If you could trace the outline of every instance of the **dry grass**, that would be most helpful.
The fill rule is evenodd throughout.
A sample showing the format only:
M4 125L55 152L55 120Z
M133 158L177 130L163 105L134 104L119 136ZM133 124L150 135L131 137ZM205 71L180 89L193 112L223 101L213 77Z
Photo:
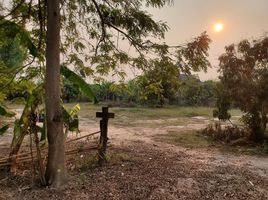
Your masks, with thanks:
M210 137L215 140L224 141L222 142L228 143L232 143L242 138L247 138L249 133L246 130L246 129L238 127L239 126L225 126L223 127L218 121L217 123L209 124L206 128L201 131L201 133Z
M187 148L206 148L214 144L212 139L201 134L196 131L192 130L187 130L189 131L168 131L168 133L163 135L158 136L155 138L158 142L160 140L166 142L179 146Z

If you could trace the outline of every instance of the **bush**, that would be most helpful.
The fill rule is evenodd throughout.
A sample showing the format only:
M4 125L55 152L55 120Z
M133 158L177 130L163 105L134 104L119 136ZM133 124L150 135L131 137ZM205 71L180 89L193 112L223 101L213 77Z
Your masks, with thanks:
M222 141L226 143L233 144L238 143L236 142L246 141L249 135L248 131L247 130L243 128L239 128L238 126L223 126L218 122L217 122L213 124L209 124L206 128L201 131L201 133L214 139L215 140L217 140Z

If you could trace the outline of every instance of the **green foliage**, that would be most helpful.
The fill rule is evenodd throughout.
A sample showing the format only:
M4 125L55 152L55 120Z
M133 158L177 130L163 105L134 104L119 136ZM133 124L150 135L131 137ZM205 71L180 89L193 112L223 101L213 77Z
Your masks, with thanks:
M218 83L216 89L216 95L217 99L216 104L216 108L217 109L213 110L213 117L217 117L220 120L225 121L230 119L231 118L231 114L227 111L231 109L231 100L229 95L228 94L228 90L227 92L221 83Z
M20 46L20 40L17 36L16 38L5 41L0 47L0 59L7 68L16 68L21 67L23 62L26 58L26 54L25 49Z
M173 98L175 93L178 88L179 84L179 68L170 61L170 59L164 56L162 59L158 60L157 59L152 61L150 66L148 70L145 70L144 75L140 76L137 81L140 89L140 93L141 99L142 100L146 103L158 105L163 105L166 98L168 100Z
M3 125L5 126L0 127L0 137L2 135L8 130L9 126L10 125Z
M0 116L11 117L12 117L16 114L14 112L8 111L5 107L0 105Z
M220 56L220 71L221 75L220 78L224 91L224 95L223 97L227 103L226 110L228 107L229 98L233 103L233 104L247 114L243 117L243 121L251 131L251 139L256 142L262 142L263 140L264 134L268 120L267 116L268 110L268 59L268 37L263 38L250 42L246 40L241 41L237 46L233 45L227 46L224 54Z
M19 40L20 45L29 50L29 52L32 56L37 57L38 55L38 51L31 38L30 35L26 29L14 22L2 19L0 22L0 33L2 37L2 41L1 42L3 42L3 40L7 39L17 41L15 40Z
M41 95L40 91L40 87L37 87L36 90L30 91L30 89L27 93L27 96L25 102L26 102L22 113L21 117L15 121L13 134L14 133L13 141L16 141L15 143L17 143L17 141L16 140L21 137L23 137L29 133L28 130L30 128L31 122L31 114L34 112L38 105L40 101ZM15 145L14 142L13 143L13 145Z
M27 93L26 101L22 114L20 118L15 120L14 124L13 137L11 145L10 155L12 156L17 154L19 151L25 136L31 133L36 133L36 131L40 131L42 135L42 130L44 130L44 126L43 128L38 127L36 124L38 118L37 115L37 111L40 101L42 94L41 90L40 92L41 87L39 86L38 86L32 90L28 90Z
M149 51L154 52L158 52L160 47L150 40L164 39L164 33L169 29L165 22L155 21L152 17L144 8L145 3L149 7L161 7L170 2L165 0L153 1L142 0L130 2L126 0L116 1L97 1L67 1L62 4L62 12L66 13L62 18L63 42L62 47L62 51L66 56L66 66L72 65L82 74L88 76L92 76L97 79L101 76L106 76L110 72L121 77L126 75L123 70L118 70L122 64L135 66L137 60ZM122 48L125 44L131 46L138 54L129 55L127 48ZM146 59L140 60L138 68L144 68L146 64ZM85 65L89 62L90 66ZM72 51L68 51L71 47Z
M79 104L76 104L76 105L72 107L69 111L70 112L68 112L71 117L75 117L75 114L76 116L78 112L81 108Z
M172 85L172 79L165 82L170 83L170 87L165 87L165 92L161 82L151 82L143 75L127 82L121 82L117 83L104 81L97 84L91 84L90 86L93 92L99 101L104 102L109 102L109 104L130 106L137 105L143 105L158 106L162 103L171 105L192 106L213 106L215 102L215 94L216 82L211 81L207 81L201 82L197 77L191 76L181 76L181 83L178 78L174 79L175 84L179 85ZM68 99L67 95L69 94L68 91L77 91L76 86L70 85L71 88L67 90L67 94L63 94L64 100L67 101ZM76 101L84 100L77 96ZM162 95L166 94L166 98ZM64 88L66 87L64 84Z
M92 84L91 87L93 91L97 98L98 99L103 102L117 103L129 105L138 104L139 102L138 89L137 81L134 79L126 83L122 82L117 83L104 81L98 84Z
M211 40L207 34L208 33L204 32L200 36L195 38L192 42L187 43L185 47L176 50L176 57L178 61L177 62L182 73L191 74L191 70L192 71L196 72L202 70L206 71L207 69L210 65L209 61L207 60L208 54L209 44Z
M139 86L141 89L139 92L140 97L141 101L142 102L153 105L159 105L159 104L163 105L164 98L163 93L163 87L161 81L151 80L147 79L147 77L145 76L141 76L138 78L138 82Z
M67 79L65 78L63 78L63 92L62 97L63 101L69 102L73 101L77 101L80 94L79 87L75 84L74 84Z
M190 75L192 71L206 70L210 65L207 59L207 53L210 40L206 33L203 33L201 36L196 38L185 46L175 51L175 57L169 54L169 47L166 45L157 45L158 53L160 58L154 59L147 63L148 67L144 71L144 73L138 80L140 87L140 92L141 96L145 103L148 102L158 105L162 106L165 101L172 102L175 98L175 94L179 87L179 83L180 73L185 73ZM196 104L196 100L193 99L193 102L190 104Z
M70 109L68 111L66 108L62 107L63 111L63 116L64 126L66 130L65 131L67 134L67 131L72 131L79 132L79 125L78 116L78 112L80 109L80 105L78 104L77 104Z
M7 110L4 106L0 105L0 123L1 121L1 117L12 117L16 114L15 113ZM0 135L2 135L6 132L9 127L9 125L7 124L2 125L1 123L0 131Z
M170 47L164 43L160 44L155 43L156 39L164 39L164 34L168 29L166 23L155 21L149 13L143 9L145 4L148 7L161 7L172 2L167 0L159 0L155 1L144 0L132 2L124 0L120 1L110 1L106 2L98 1L64 1L61 6L62 13L61 26L62 32L61 51L65 58L64 66L74 66L76 71L79 71L83 77L89 76L93 79L98 79L98 76L107 76L112 70L116 76L125 77L125 72L119 68L122 64L144 69L146 76L152 72L158 76L158 74L163 75L162 70L168 72L166 76L161 78L146 77L151 79L147 85L142 84L146 91L141 91L141 99L146 102L150 99L155 99L156 104L163 104L163 102L172 100L177 89L177 79L178 71L190 73L191 69L197 71L203 69L205 70L210 65L206 59L208 47L210 40L205 32L184 46L176 46ZM25 2L13 1L11 10L14 9L10 14L13 20L8 20L0 16L2 29L7 31L3 31L6 37L13 38L18 37L21 41L21 45L28 50L32 56L38 56L37 63L43 64L44 60L44 48L45 36L44 27L46 26L45 11L45 2L42 0L39 3L35 1ZM116 93L117 99L124 99L126 95L129 102L137 99L137 91L127 89L128 85L124 90L117 88L124 85L119 83L110 93ZM70 84L65 84L65 99L69 99L76 98L76 92ZM135 49L138 54L134 54L130 55L125 49L120 47L120 43L126 43ZM36 69L29 67L29 72L34 78L42 73L36 71ZM83 89L87 96L90 96L92 101L96 101L88 89ZM147 53L155 54L150 58L145 57ZM97 45L92 45L95 40ZM167 68L163 70L160 68Z
M111 91L111 85L113 84L112 82L104 81L98 84L95 84L91 85L93 92L100 101L107 101L112 99L112 95L113 95Z
M5 94L5 98L10 101L16 101L18 99L22 99L22 103L27 97L27 91L32 90L36 87L36 84L31 81L27 80L21 80L19 81L15 80L8 86L10 87L5 88L4 92Z
M72 83L78 85L81 90L93 103L97 103L98 102L96 98L89 85L78 75L72 71L70 70L66 67L62 66L61 68L61 72L65 77L67 79L72 82Z
M118 100L122 102L128 102L126 103L134 102L136 97L136 90L135 92L136 87L134 81L132 80L127 83L121 82L117 84L112 84L110 87L110 92L112 92L114 96L114 97L118 102Z
M206 81L202 82L197 76L187 75L189 76L183 75L185 76L181 75L181 84L176 95L176 100L179 105L198 106L213 106L215 102L215 92L216 82L210 81Z
M28 52L33 56L37 56L37 49L33 43L29 33L23 26L19 25L14 22L7 20L2 19L0 22L0 68L1 72L0 85L1 90L0 95L3 101L6 97L9 100L19 97L23 96L26 90L34 85L29 79L30 79L28 71L23 71L23 64L29 55Z

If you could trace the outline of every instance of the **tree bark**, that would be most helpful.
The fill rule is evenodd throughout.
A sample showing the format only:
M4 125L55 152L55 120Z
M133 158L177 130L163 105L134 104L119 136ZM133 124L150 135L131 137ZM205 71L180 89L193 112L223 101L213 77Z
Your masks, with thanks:
M63 123L61 106L60 89L60 11L59 7L60 1L58 0L47 0L47 27L46 50L46 67L45 90L46 118L47 128L47 132L49 148L48 153L48 159L46 173L46 184L49 186L57 187L61 186L64 182L66 177L65 156L64 136L63 131Z

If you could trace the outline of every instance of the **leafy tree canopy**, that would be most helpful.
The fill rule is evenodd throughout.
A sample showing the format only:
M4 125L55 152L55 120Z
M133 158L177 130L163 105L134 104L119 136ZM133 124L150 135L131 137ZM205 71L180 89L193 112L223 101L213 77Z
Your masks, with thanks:
M63 1L61 7L61 26L62 34L61 43L62 61L64 65L74 67L83 76L90 76L98 81L99 75L106 76L111 71L121 77L125 76L124 67L131 66L141 69L145 69L150 66L155 58L164 57L164 60L168 58L168 62L180 68L181 70L189 73L192 70L196 71L204 69L209 65L208 61L204 59L207 55L208 45L210 41L208 37L205 33L184 45L172 46L172 47L160 42L164 39L164 34L168 29L167 24L161 21L157 22L153 20L152 16L146 11L146 7L155 7L159 8L167 4L172 4L171 0L142 0L138 1L116 0L93 0L89 1L79 0L74 1ZM31 0L11 0L6 2L6 8L2 4L0 19L0 28L4 30L10 30L8 34L14 38L15 36L9 33L20 32L24 42L32 55L38 58L34 64L38 66L43 66L46 29L46 4L44 0L33 1ZM28 33L30 36L32 44L28 41ZM36 76L40 75L40 69ZM38 50L37 54L34 46ZM17 29L21 31L12 31ZM129 46L131 50L129 54Z
M254 41L243 40L237 45L233 45L227 46L224 54L220 56L220 79L225 93L224 98L229 98L234 104L247 114L243 118L246 125L250 128L252 139L256 141L262 141L266 129L268 108L268 36Z

